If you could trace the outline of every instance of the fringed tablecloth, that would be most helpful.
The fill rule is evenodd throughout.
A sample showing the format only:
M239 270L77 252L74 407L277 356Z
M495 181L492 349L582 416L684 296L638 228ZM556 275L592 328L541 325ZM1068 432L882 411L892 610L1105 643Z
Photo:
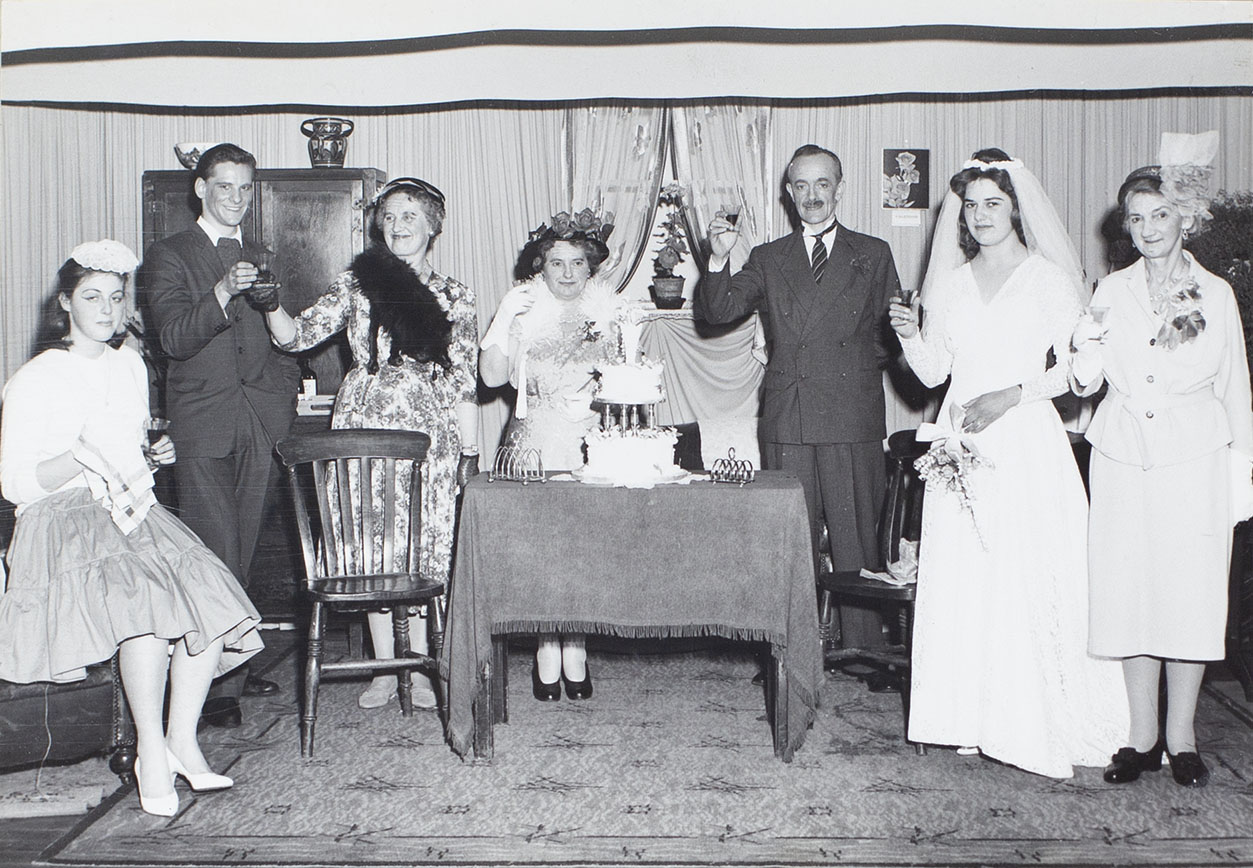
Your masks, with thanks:
M713 636L769 643L786 676L786 754L799 747L813 718L822 671L811 548L806 507L798 479L782 472L760 472L755 482L741 487L704 481L639 490L554 481L542 483L489 482L482 473L465 488L441 669L446 682L449 740L458 754L468 753L474 742L474 702L486 693L492 662L492 634L562 632L641 637Z

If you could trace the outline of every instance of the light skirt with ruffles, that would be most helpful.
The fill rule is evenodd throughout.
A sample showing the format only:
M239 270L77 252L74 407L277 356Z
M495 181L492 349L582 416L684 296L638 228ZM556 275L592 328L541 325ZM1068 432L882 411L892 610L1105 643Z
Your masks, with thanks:
M214 675L219 675L243 663L264 647L256 628L261 618L232 573L190 530L160 505L153 506L139 528L125 536L86 488L59 492L31 504L19 515L8 555L9 573L7 590L0 597L0 679L21 683L37 681L70 682L85 678L85 667L110 659L123 640L144 635L185 641L189 654L197 655L222 636L226 649Z

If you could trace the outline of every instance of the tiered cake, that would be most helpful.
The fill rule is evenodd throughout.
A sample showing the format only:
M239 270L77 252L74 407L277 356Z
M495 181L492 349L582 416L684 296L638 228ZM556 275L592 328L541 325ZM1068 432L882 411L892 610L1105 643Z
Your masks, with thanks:
M664 399L661 363L643 360L639 363L623 363L604 366L599 370L595 401L601 405L601 429L586 435L587 462L582 472L587 481L606 481L626 487L646 487L681 476L683 472L674 464L674 451L677 440L675 429L656 426L654 417L656 405Z

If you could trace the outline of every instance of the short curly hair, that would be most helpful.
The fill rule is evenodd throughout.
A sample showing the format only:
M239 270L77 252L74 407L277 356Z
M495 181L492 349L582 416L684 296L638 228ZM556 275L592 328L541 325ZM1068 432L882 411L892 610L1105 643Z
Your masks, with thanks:
M565 239L549 232L541 237L527 243L522 250L515 266L514 274L516 280L526 280L542 272L545 258L557 242L566 242L581 248L589 264L591 275L595 275L609 255L609 250L606 244L598 239L581 232L575 232Z

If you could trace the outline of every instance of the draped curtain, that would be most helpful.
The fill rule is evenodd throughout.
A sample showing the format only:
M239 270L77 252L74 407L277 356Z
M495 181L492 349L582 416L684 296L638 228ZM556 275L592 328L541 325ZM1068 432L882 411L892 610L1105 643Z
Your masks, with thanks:
M615 215L615 228L608 242L611 253L598 274L620 291L627 283L645 251L661 184L667 125L667 108L660 106L635 106L612 104L571 107L565 113L565 140L564 160L570 175L569 209L574 213L588 207L599 214L611 212Z
M762 211L741 218L758 243L790 229L779 196L784 161L797 146L810 141L829 147L842 157L847 187L837 212L843 224L890 242L903 283L917 287L924 267L932 215L924 213L921 227L897 226L880 206L881 150L888 147L930 148L930 200L937 203L949 177L976 148L996 145L1023 159L1039 176L1075 241L1091 282L1109 271L1101 225L1111 208L1118 185L1130 169L1155 161L1161 131L1219 130L1223 146L1215 167L1215 188L1253 190L1253 99L1240 95L1034 93L1015 97L968 95L748 103L675 103L675 161L685 160L680 180L694 187L692 228L699 233L734 182ZM481 331L511 282L512 268L528 230L561 208L596 204L618 212L616 282L621 286L648 245L647 233L661 180L665 109L654 105L542 103L470 104L348 112L357 125L348 143L348 165L380 168L392 176L414 174L432 181L448 195L448 220L432 252L433 265L476 290ZM178 168L171 146L180 141L233 141L251 150L265 168L308 167L309 161L299 122L319 111L285 112L249 108L217 111L137 110L0 106L0 238L3 244L0 304L0 377L7 379L29 355L40 306L67 251L83 240L112 236L140 251L142 171ZM508 409L496 400L484 407L481 446L491 455ZM889 400L889 427L910 427L922 411L915 395ZM706 156L726 148L727 166ZM757 142L751 151L744 148L750 125ZM908 374L891 378L907 392Z

